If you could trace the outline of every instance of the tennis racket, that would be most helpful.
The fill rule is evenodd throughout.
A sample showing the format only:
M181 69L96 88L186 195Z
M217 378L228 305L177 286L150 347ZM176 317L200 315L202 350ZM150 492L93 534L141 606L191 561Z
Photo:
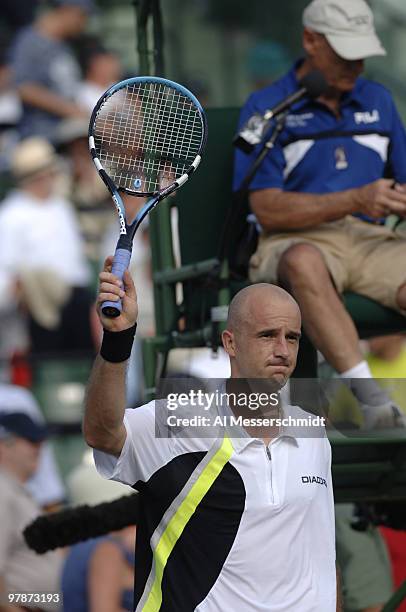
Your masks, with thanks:
M104 93L97 103L92 113L89 128L89 147L96 168L110 192L119 216L120 234L112 265L112 273L121 279L130 262L133 238L143 219L158 203L185 183L199 164L207 136L206 120L203 109L194 95L181 85L166 79L148 76L127 79L114 85ZM148 199L131 223L127 222L125 209L120 192ZM122 304L120 300L116 302L107 301L102 304L102 313L110 318L119 316L122 310Z

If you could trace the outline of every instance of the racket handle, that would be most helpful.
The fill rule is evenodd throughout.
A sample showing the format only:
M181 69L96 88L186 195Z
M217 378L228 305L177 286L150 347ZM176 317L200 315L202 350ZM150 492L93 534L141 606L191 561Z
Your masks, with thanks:
M131 251L121 248L116 248L112 266L112 273L122 281L125 270L129 267L131 256ZM114 318L120 316L122 309L122 300L120 299L117 301L105 301L102 305L102 314L110 318Z

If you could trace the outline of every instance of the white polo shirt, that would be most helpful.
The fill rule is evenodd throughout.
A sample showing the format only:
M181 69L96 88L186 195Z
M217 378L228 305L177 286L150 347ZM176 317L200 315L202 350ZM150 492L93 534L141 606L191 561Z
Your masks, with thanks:
M94 451L97 469L103 476L129 484L140 491L141 503L137 534L136 610L161 610L177 612L235 612L336 612L336 595L334 511L331 472L331 447L323 429L314 432L313 437L303 437L284 431L266 447L262 440L245 435L235 438L156 437L164 411L157 410L155 423L155 401L139 408L126 410L125 421L127 436L120 458ZM297 407L284 407L284 414L304 418L310 415Z

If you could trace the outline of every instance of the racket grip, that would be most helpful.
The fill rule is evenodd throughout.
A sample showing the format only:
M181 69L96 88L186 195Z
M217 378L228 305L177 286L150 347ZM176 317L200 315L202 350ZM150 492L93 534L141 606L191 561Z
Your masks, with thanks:
M131 251L121 248L116 248L112 266L112 273L122 281L125 270L129 267L131 256ZM117 301L105 301L102 305L102 314L110 318L114 318L120 316L122 309L122 300L120 299Z

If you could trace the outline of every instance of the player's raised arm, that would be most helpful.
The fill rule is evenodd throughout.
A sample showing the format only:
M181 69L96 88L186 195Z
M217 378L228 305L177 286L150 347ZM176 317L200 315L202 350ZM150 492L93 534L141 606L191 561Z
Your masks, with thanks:
M86 397L83 429L86 442L92 447L119 457L126 438L126 432L123 422L124 413L126 405L125 382L127 362L131 352L135 331L138 311L135 287L129 272L125 271L122 284L111 272L112 256L106 259L104 269L100 275L100 286L97 301L98 312L104 331L103 341L100 352L96 359L90 379ZM117 301L121 298L123 307L120 316L113 318L105 317L101 311L101 304L106 301Z

